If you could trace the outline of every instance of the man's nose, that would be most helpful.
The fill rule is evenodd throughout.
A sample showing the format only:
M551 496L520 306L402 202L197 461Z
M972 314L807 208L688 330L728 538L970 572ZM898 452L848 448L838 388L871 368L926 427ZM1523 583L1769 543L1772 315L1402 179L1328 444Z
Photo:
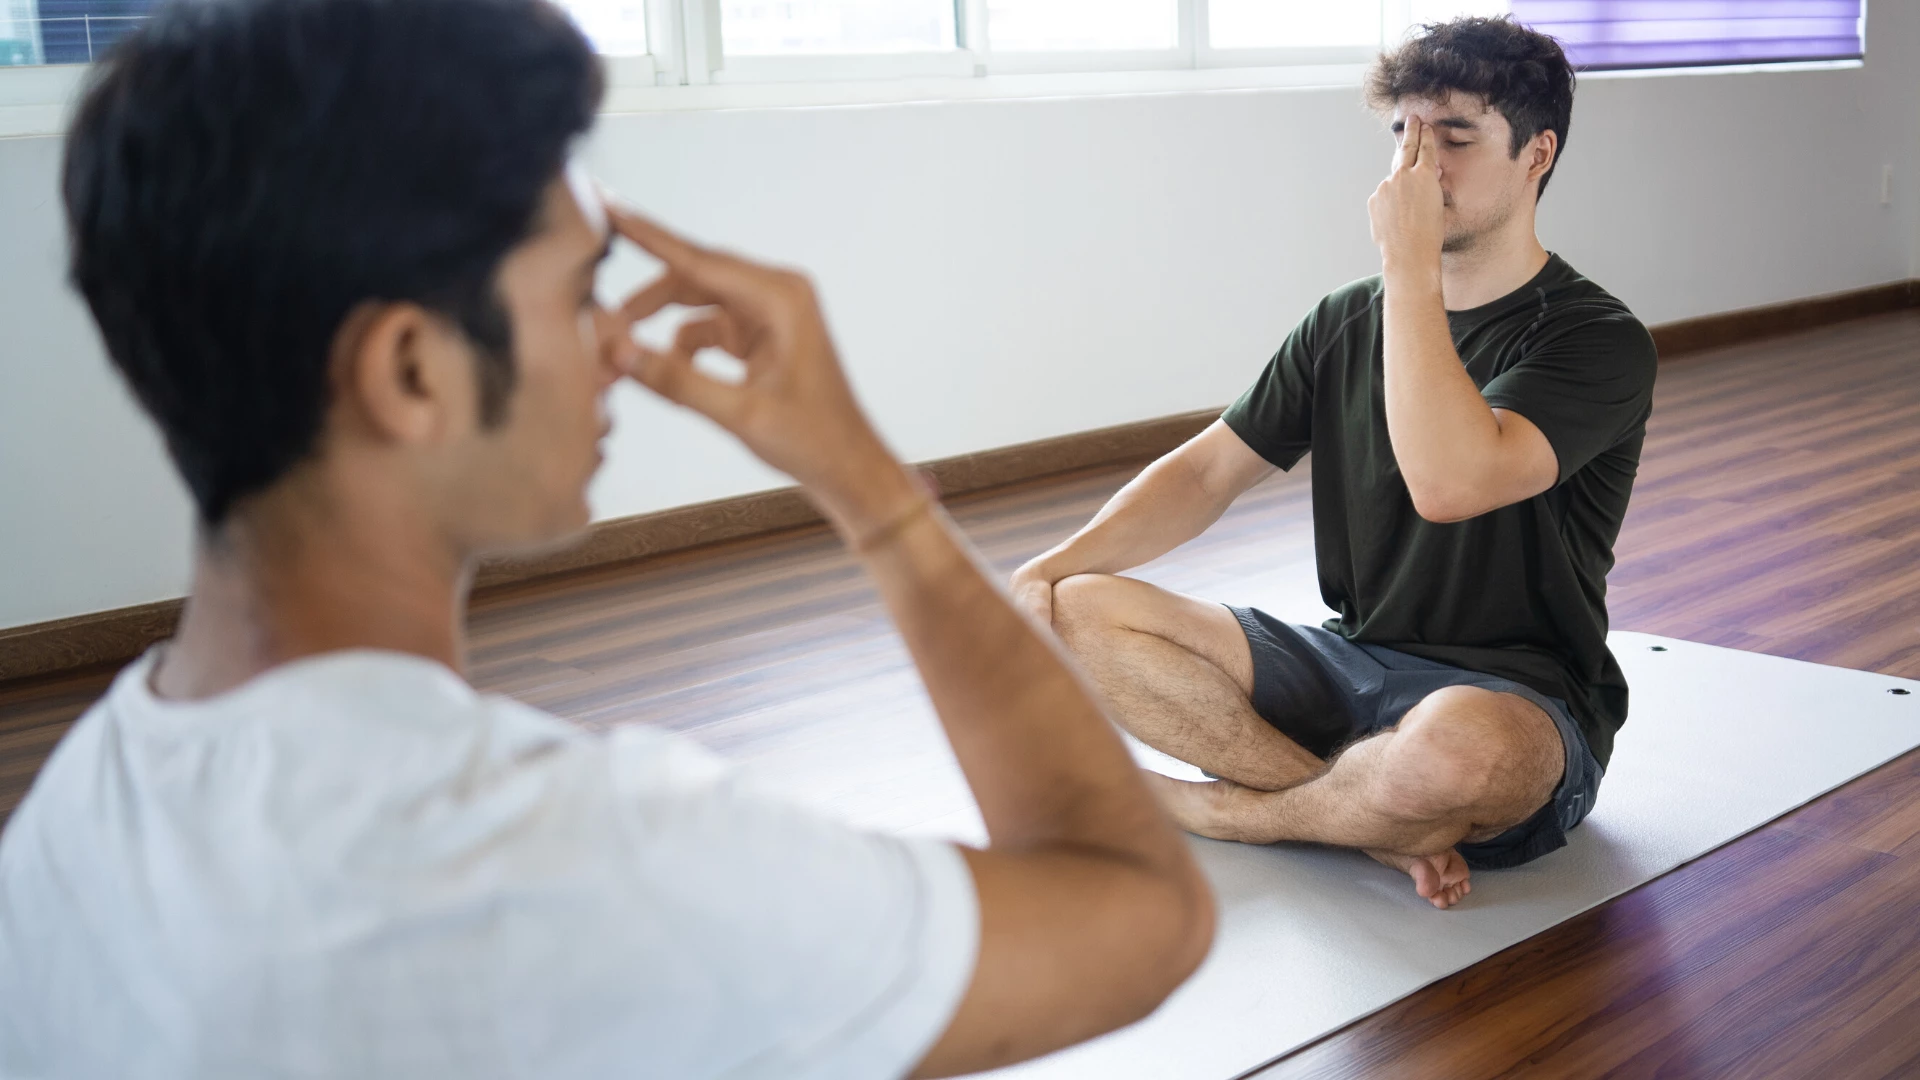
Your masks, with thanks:
M598 371L601 388L608 387L627 373L622 360L622 346L626 344L628 331L614 314L604 307L596 306L593 315L593 323L596 350L599 362Z

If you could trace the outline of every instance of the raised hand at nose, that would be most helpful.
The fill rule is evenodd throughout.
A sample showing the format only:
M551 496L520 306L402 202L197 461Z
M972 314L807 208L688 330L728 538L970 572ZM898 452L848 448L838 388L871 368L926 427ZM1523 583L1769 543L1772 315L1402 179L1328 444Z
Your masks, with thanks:
M811 283L804 275L694 244L633 211L610 204L609 221L614 231L662 261L662 275L629 296L614 313L616 361L641 383L668 400L701 413L740 439L756 456L800 481L854 540L871 520L885 520L924 493L909 479L861 410L845 377ZM655 350L633 339L631 327L672 304L705 309L680 326L670 346ZM705 348L718 348L743 362L739 381L720 379L697 368L694 356Z
M1379 184L1368 205L1372 237L1382 253L1383 266L1390 272L1396 269L1422 269L1437 273L1444 236L1444 196L1440 181L1435 129L1415 115L1407 115L1403 135L1390 175Z

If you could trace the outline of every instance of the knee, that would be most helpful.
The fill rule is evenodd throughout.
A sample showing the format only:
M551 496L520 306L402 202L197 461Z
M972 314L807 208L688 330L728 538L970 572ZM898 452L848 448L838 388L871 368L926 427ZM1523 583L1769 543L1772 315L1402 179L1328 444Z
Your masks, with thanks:
M1391 767L1383 771L1381 798L1397 816L1426 821L1446 819L1501 800L1505 780L1529 748L1498 700L1501 695L1471 687L1449 687L1428 696L1406 714L1396 729L1390 752Z
M1064 639L1070 640L1112 630L1122 625L1120 614L1124 604L1123 596L1126 580L1110 575L1089 573L1068 576L1055 583L1053 589L1053 620L1056 631Z

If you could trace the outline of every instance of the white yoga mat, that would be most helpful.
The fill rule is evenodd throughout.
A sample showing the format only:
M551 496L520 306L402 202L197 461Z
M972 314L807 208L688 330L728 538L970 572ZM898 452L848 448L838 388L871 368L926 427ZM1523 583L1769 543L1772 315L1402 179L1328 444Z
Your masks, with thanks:
M1257 847L1195 839L1194 846L1217 891L1222 918L1213 952L1195 977L1145 1022L1049 1058L992 1074L997 1077L1186 1080L1228 1080L1691 860L1920 745L1920 683L1635 633L1614 633L1610 640L1631 684L1631 716L1620 736L1595 809L1564 848L1520 869L1477 874L1472 895L1453 911L1438 911L1414 895L1409 879L1356 853L1289 847ZM1143 763L1172 775L1198 780L1198 772L1141 748Z

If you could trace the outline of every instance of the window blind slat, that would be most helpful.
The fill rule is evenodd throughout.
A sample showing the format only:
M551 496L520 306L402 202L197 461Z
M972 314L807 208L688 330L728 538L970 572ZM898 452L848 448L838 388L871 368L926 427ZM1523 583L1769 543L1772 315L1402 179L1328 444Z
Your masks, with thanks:
M1861 0L1515 0L1513 7L1516 12L1526 11L1528 21L1629 21L1645 19L1828 17L1856 20L1861 12Z
M1747 41L1820 39L1853 39L1855 27L1847 21L1822 19L1738 20L1651 20L1621 23L1591 22L1566 23L1534 22L1532 26L1559 39L1564 45L1594 43Z
M1512 11L1517 20L1560 39L1576 67L1587 69L1650 67L1859 58L1864 54L1860 28L1862 0L1513 0Z

